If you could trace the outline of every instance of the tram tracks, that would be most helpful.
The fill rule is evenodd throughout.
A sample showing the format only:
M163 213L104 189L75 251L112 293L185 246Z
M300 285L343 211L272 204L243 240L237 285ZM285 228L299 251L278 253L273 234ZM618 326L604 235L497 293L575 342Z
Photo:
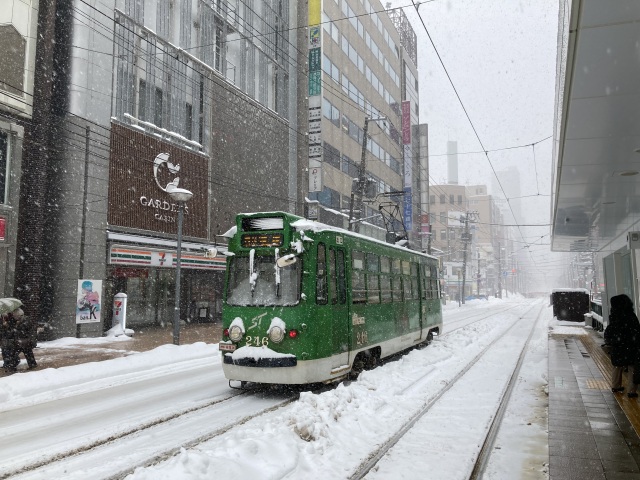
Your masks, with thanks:
M45 476L49 478L63 477L70 480L74 478L121 478L137 468L152 465L173 456L183 448L190 448L220 436L239 426L268 412L272 412L297 400L297 395L269 395L268 389L257 389L252 391L238 391L212 401L203 403L181 412L171 413L139 425L133 424L125 431L110 435L77 448L44 457L23 467L7 473L1 472L0 478L41 478ZM109 474L91 475L93 466L103 464L109 462ZM515 306L487 315L472 315L477 318L473 323L517 307ZM243 405L258 402L257 397L264 401L262 405L255 405L250 414ZM185 423L189 431L183 436L176 435L176 431L185 431ZM150 437L157 445L153 445L153 449L148 445ZM415 384L406 388L414 388ZM457 378L449 383L455 383Z
M464 318L453 320L446 322L443 327L446 333L449 333L465 327L469 325L503 313L505 313L522 306L519 304L514 304L498 309L491 309L487 312L473 313L464 317ZM461 324L460 326L452 327L459 324Z
M416 425L422 418L434 408L458 382L502 340L523 322L527 320L528 314L536 308L539 308L536 318L531 327L528 337L520 351L518 360L501 394L501 399L497 409L494 413L491 427L487 431L483 442L483 447L477 458L476 464L473 469L474 474L471 478L479 478L478 473L482 473L488 459L511 394L519 374L522 363L530 344L533 333L542 314L543 307L539 305L534 305L522 314L520 319L494 339L472 358L463 369L458 372L443 388L432 397L417 411L410 417L405 422L391 437L383 443L364 461L360 464L349 478L354 479L360 479L376 469L379 463ZM407 388L414 388L413 384Z
M227 396L139 424L132 424L130 428L83 445L71 450L61 451L49 456L40 456L37 461L12 469L6 469L0 474L0 478L24 479L31 478L105 478L112 479L121 478L133 472L136 468L148 466L174 456L182 448L190 448L221 435L259 416L283 407L299 398L296 393L286 396L281 393L269 395L269 387L250 390L234 391ZM109 463L109 474L105 475L91 470L97 467L101 469L104 464ZM149 438L153 439L154 445L149 445Z

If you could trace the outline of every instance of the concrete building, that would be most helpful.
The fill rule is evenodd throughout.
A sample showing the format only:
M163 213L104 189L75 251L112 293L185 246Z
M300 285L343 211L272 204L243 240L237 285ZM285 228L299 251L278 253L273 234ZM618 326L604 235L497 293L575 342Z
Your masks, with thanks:
M391 228L401 233L403 222L409 231L418 227L420 194L419 135L412 135L412 128L418 125L418 97L416 36L403 13L399 11L387 14L378 0L328 0L309 3L310 19L314 9L321 9L322 27L317 45L310 40L310 79L315 67L315 58L321 59L321 82L309 86L310 132L309 161L309 197L325 207L323 221L344 227L348 226L353 180L360 176L359 168L364 164L368 184L364 206L354 204L355 218L367 218L368 223L382 227L390 217ZM368 136L366 152L363 158L363 138L366 125ZM318 110L323 111L320 120L312 113ZM329 216L326 209L332 209Z
M30 202L26 191L21 199L20 180L23 170L23 144L34 134L33 109L34 74L36 67L36 38L38 11L38 0L5 0L0 11L0 100L0 297L14 296L14 281L20 205ZM24 225L23 234L29 234L28 225ZM27 169L25 175L32 175Z
M507 282L515 283L511 276L503 278L502 272L513 269L513 243L510 239L509 229L504 227L503 214L494 197L488 194L487 185L470 185L445 184L447 185L430 185L430 207L432 227L432 252L442 258L444 288L451 300L455 300L464 285L464 295L494 295L507 286ZM469 236L465 236L468 228Z
M299 116L307 117L306 95L299 95L299 85L306 92L306 53L300 54L308 30L298 28L299 14L306 26L306 8L293 1L253 2L206 0L106 0L95 4L77 0L44 0L40 2L39 33L24 36L38 39L34 102L34 143L26 147L22 192L17 290L34 314L48 322L52 337L97 335L110 326L111 302L116 291L128 294L129 325L161 323L171 319L174 306L177 206L167 192L167 184L178 185L195 193L185 208L181 318L215 319L220 310L224 257L207 258L207 253L233 223L236 212L278 209L303 213L298 191L300 158L307 158L306 132L298 129ZM100 297L100 309L87 316L79 302L87 285Z
M468 202L466 186L461 185L448 184L444 185L430 185L430 216L432 228L432 252L442 258L444 290L451 300L457 298L462 288L464 250L465 246L464 237L464 218L468 210ZM471 293L471 282L465 282L465 296Z
M474 243L477 249L473 260L477 262L475 278L481 280L478 289L483 294L492 295L500 290L498 274L502 270L499 264L499 253L501 248L506 248L507 244L505 235L506 229L503 225L503 215L494 197L488 194L486 185L473 185L467 187L469 210L477 213L473 227Z

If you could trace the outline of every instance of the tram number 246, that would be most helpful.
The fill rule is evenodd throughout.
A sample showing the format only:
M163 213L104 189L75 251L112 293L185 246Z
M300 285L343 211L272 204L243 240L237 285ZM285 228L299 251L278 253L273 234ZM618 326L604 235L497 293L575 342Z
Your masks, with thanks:
M356 333L356 341L357 345L363 345L367 343L368 343L368 337L367 332L368 331L364 330Z
M246 340L246 345L244 346L253 346L258 347L263 346L267 347L269 343L269 339L267 336L263 337L255 336L248 336L244 339Z

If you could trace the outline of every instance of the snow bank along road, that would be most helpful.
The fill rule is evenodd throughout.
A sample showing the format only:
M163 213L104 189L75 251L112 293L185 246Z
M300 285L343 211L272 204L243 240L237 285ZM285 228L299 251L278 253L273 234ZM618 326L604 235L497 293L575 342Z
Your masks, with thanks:
M427 348L413 351L396 361L362 374L358 380L323 392L304 392L298 397L278 389L243 393L230 389L222 374L217 345L166 346L133 357L4 378L0 396L0 478L117 478L130 474L132 478L204 478L229 475L240 478L398 478L400 473L425 469L431 478L468 478L523 350L527 353L512 400L504 410L513 425L496 435L494 454L486 463L486 472L511 472L513 478L526 478L518 472L529 471L532 479L543 472L546 455L546 421L531 412L544 410L543 394L546 371L546 322L535 322L543 306L522 300L514 302L485 303L445 312L445 333ZM532 342L526 343L533 328Z

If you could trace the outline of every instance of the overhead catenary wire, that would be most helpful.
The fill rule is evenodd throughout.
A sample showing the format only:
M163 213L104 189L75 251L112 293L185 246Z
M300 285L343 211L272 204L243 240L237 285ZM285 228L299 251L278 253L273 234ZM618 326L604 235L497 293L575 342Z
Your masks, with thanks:
M507 198L505 191L488 154L488 151L485 147L475 126L459 93L454 83L434 42L423 18L419 10L419 6L415 0L412 0L412 3L423 27L440 63L452 88L475 135L482 149L501 190L506 198ZM515 220L515 214L509 200L507 199L507 203L512 214ZM517 226L518 230L521 236L523 236L520 226Z
M79 133L75 132L71 132L77 135ZM108 145L104 144L106 148L107 146L108 148ZM103 157L101 157L105 159L107 158ZM107 138L105 135L104 138ZM80 88L82 88L81 86ZM101 91L100 93L102 93ZM299 131L298 133L300 133Z

